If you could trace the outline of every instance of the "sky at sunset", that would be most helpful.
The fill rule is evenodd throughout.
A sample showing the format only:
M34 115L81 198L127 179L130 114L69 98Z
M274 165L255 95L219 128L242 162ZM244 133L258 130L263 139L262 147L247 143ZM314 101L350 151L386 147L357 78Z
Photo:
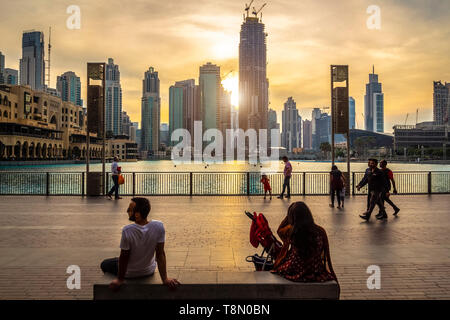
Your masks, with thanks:
M419 121L432 120L432 92L433 80L450 81L450 0L320 0L271 0L263 10L263 21L266 26L270 107L278 111L279 123L283 104L289 96L293 97L302 116L310 119L312 107L330 106L330 64L348 64L350 71L350 94L356 101L358 128L363 128L364 96L366 83L373 64L383 86L385 102L385 131L391 132L394 124L404 124L406 113L410 114L408 124L415 123L416 108L419 108ZM21 56L22 31L32 29L44 31L46 44L48 40L48 26L52 27L51 87L55 87L56 76L70 70L78 74L82 82L82 98L86 99L86 62L106 62L110 56L120 67L124 109L130 115L132 121L140 121L140 109L143 73L152 65L160 74L162 104L161 121L168 122L168 89L176 81L194 78L198 84L198 67L208 61L221 66L221 74L237 78L239 33L245 1L225 0L187 0L181 1L125 0L0 0L0 50L6 57L6 67L18 69ZM69 5L78 5L81 10L81 29L72 31L66 27L66 20L71 15L65 12ZM381 9L381 30L369 30L365 22L370 15L366 11L369 5L378 5ZM256 1L255 6L260 7L265 1Z

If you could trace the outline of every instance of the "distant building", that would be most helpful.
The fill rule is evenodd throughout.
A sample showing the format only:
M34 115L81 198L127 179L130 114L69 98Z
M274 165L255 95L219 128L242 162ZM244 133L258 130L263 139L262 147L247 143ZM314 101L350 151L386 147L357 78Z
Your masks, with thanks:
M124 135L120 135L107 140L108 148L110 152L109 155L111 158L118 157L120 161L137 161L138 155L138 147L136 142L129 140L129 137Z
M4 77L5 84L14 85L18 85L19 79L19 74L18 70L7 68L5 68L3 77Z
M106 65L105 74L105 110L106 128L106 132L114 136L121 135L122 133L122 91L120 81L120 75L119 66L115 64L113 59L109 58Z
M271 147L277 146L281 146L281 141L271 141L271 130L277 130L279 137L280 135L280 125L277 121L277 114L275 110L271 109L269 109L268 114L268 145Z
M448 118L450 114L450 83L441 84L441 81L435 81L433 84L433 120L436 125L442 125L448 123Z
M22 59L20 59L20 85L29 85L34 90L43 90L45 85L45 75L44 46L44 33L37 31L32 31L28 32L24 32L22 38Z
M145 72L143 83L143 92L141 110L141 150L147 153L149 157L159 150L160 138L159 130L160 128L160 108L161 104L160 91L160 82L157 71L151 66L148 71Z
M312 122L309 120L304 120L303 123L303 149L308 150L308 149L312 149Z
M450 138L450 131L445 129L445 125L437 125L433 122L424 122L413 125L397 125L393 127L394 131L394 147L396 151L411 147L415 148L428 147L443 147L443 144L448 142Z
M288 152L292 152L294 148L301 148L301 118L298 113L295 101L290 96L284 105L284 109L282 112L282 134L281 138L282 142L282 146L286 148Z
M221 88L220 67L209 62L208 63L200 67L199 74L199 87L201 99L201 105L203 126L203 130L205 131L212 128L217 129L221 129L221 114L220 110L221 102L221 95L222 91Z
M63 101L68 101L74 104L79 106L83 106L83 101L81 98L81 82L79 77L72 71L69 71L57 77L57 84L56 88L60 95Z
M5 66L5 57L0 50L0 84L4 84L6 82L4 78Z
M160 128L160 143L165 145L166 147L170 146L171 141L170 143L169 125L166 123L161 123Z
M327 142L331 144L331 116L326 113L322 112L319 108L314 108L312 112L311 128L312 144L312 149L316 150L320 150L320 144L323 142Z
M369 75L369 82L366 86L365 103L365 129L368 131L378 132L380 133L384 132L384 96L382 90L382 84L378 82L378 74L374 74L374 67L373 69L373 73Z
M131 138L131 132L132 124L130 118L127 113L126 111L122 111L122 135L124 135L130 138Z
M355 129L355 119L356 115L355 108L355 100L353 97L349 97L349 129Z
M349 136L350 134L350 142L351 148L355 148L355 140L360 138L366 141L369 137L373 140L373 144L370 148L388 148L388 149L393 147L394 139L393 135L384 133L378 133L370 131L357 129L350 129ZM345 140L341 140L338 144L343 144Z
M239 49L239 93L240 97L239 106L239 127L245 131L249 128L257 130L267 128L268 104L269 104L268 93L268 89L269 85L267 77L266 38L265 26L262 22L259 17L252 17L246 16L241 26Z

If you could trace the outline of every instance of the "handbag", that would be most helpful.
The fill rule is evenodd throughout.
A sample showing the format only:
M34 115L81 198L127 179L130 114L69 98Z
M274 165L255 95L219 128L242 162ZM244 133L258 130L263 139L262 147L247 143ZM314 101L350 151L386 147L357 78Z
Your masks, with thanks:
M121 185L125 183L125 180L122 174L119 174L118 179L118 184Z
M271 256L266 257L258 255L259 254L254 254L254 255L246 257L246 261L248 262L252 262L254 264L256 272L257 271L269 271L273 269L274 265L274 264L273 260Z

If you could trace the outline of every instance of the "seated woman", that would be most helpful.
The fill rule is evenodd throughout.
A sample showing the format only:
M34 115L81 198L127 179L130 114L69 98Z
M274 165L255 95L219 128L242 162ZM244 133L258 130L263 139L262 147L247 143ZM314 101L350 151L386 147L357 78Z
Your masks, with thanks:
M272 273L275 273L289 280L299 282L323 282L337 279L332 267L329 250L328 239L325 230L321 227L315 224L311 213L305 202L296 202L291 204L288 210L287 217L283 220L278 229L278 234L284 243L283 248L276 260Z

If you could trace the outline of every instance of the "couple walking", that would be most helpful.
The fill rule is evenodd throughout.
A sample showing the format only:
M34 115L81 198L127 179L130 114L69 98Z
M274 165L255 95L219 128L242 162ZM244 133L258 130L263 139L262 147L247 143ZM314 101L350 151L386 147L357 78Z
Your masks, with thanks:
M376 205L380 208L376 218L380 220L387 219L387 215L385 209L384 202L390 203L394 210L394 216L396 216L400 210L390 199L391 181L393 188L393 193L397 194L396 186L392 171L387 166L387 161L383 159L380 163L381 170L377 167L378 163L377 159L369 159L368 164L369 168L367 169L363 178L357 186L358 191L368 183L368 188L367 211L359 216L364 220L368 221Z
M283 199L285 192L287 188L287 193L286 198L290 198L291 197L290 192L290 181L292 174L292 166L287 157L285 155L282 159L285 164L284 170L283 175L284 173L284 179L282 193L276 198L281 199ZM270 196L270 199L272 199L272 195L270 183L269 179L266 174L262 174L262 179L259 181L263 184L264 188L264 199L266 199L266 196L268 192Z

